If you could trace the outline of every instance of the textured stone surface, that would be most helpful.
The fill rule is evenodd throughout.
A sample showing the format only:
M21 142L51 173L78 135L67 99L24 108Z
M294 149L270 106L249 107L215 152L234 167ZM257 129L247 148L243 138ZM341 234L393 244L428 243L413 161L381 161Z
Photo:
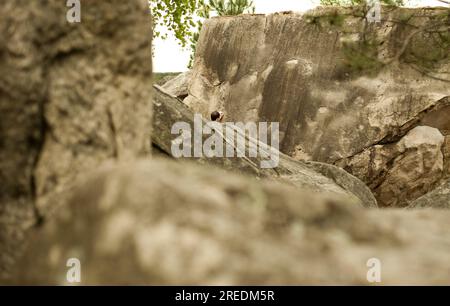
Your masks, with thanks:
M219 109L225 112L228 121L280 121L281 141L281 151L298 159L332 163L354 156L379 144L396 142L415 126L424 125L438 128L445 136L449 128L450 104L449 81L439 80L448 78L450 63L447 50L437 57L433 73L421 73L417 63L421 63L431 55L428 49L440 50L431 36L417 29L425 29L436 23L436 16L446 14L445 9L392 9L383 11L383 22L366 26L364 20L356 15L361 12L348 9L320 8L303 15L294 14L250 15L234 17L213 18L205 23L200 38L188 91L190 95L183 101L195 111L206 115L213 110ZM395 188L403 188L401 181ZM410 42L402 46L399 41ZM405 25L405 19L411 26ZM357 169L349 169L355 173Z
M450 180L434 190L419 198L410 204L409 208L413 209L414 208L427 208L446 209L450 209Z
M83 2L81 8L82 23L69 24L66 19L67 8L65 1L29 1L5 0L0 3L0 109L2 115L0 122L0 274L4 272L5 266L10 265L14 254L23 239L23 229L35 224L38 215L45 215L49 208L48 198L58 194L81 173L97 166L102 161L112 159L127 159L149 152L149 138L151 106L149 82L151 78L151 32L150 19L146 0L136 0L125 2L116 0L107 2L93 1Z
M67 260L74 257L80 259L82 284L314 284L367 284L368 260L375 257L381 261L381 284L448 284L449 246L450 230L448 223L450 212L393 210L369 210L348 205L346 198L322 196L271 181L251 179L215 169L180 162L153 160L105 168L94 175L77 188L69 206L59 211L58 215L34 236L25 257L20 261L12 283L31 284L66 284Z
M320 163L308 163L297 161L282 153L277 151L279 162L276 168L262 169L260 165L263 159L260 155L256 157L206 158L186 158L195 160L200 163L220 167L236 173L242 173L261 178L270 178L323 194L334 194L351 198L353 202L366 207L377 207L377 203L370 190L359 180L343 170L331 165ZM171 134L172 126L177 122L186 122L194 131L194 113L180 101L166 93L156 85L154 95L154 111L152 141L158 150L172 156L171 145L178 136ZM250 143L255 143L261 147L261 143L257 140L246 136L246 152L248 152ZM228 139L228 143L232 143L235 152L237 150L235 141ZM221 141L226 145L227 137L221 134ZM203 135L204 140L210 135Z
M444 157L442 152L445 138L438 129L425 126L418 126L410 131L397 143L382 145L377 145L365 150L361 153L347 159L339 161L339 165L363 180L374 192L380 206L407 206L409 202L418 198L434 188L444 175Z
M183 100L189 95L188 88L192 75L191 71L187 71L187 72L182 73L168 81L161 86L164 91L182 100Z

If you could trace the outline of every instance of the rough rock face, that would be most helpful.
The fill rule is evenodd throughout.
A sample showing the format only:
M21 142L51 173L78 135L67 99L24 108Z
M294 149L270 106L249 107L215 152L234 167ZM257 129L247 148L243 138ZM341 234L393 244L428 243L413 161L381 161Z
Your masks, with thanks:
M431 192L430 192L411 203L408 208L430 208L446 209L450 209L450 180L445 183Z
M12 262L13 256L23 239L23 230L36 223L37 216L46 214L50 197L58 194L81 173L96 166L103 161L111 159L127 159L149 152L149 138L151 107L149 81L151 77L151 27L147 4L145 0L122 1L116 0L105 2L95 1L81 2L81 23L70 24L66 19L67 8L65 1L28 1L6 0L0 3L0 110L1 114L0 128L0 275Z
M329 198L266 180L258 181L213 169L180 162L153 160L105 168L95 174L76 189L70 205L59 211L58 217L48 223L34 239L9 283L46 284L66 284L67 260L74 257L81 261L81 284L352 284L367 284L368 260L375 257L381 261L381 284L447 284L448 280L449 252L450 229L448 225L450 212L390 210L368 210L348 205L345 198Z
M207 21L203 28L197 48L196 58L189 87L189 96L183 101L195 111L206 115L215 109L224 110L228 121L257 121L280 122L281 140L281 151L299 159L333 163L356 155L375 146L396 142L416 126L424 125L438 128L443 135L448 135L450 89L447 72L450 68L448 49L437 46L434 34L427 31L441 16L448 16L447 9L396 9L382 10L383 22L366 25L358 11L347 9L321 8L303 15L292 14L256 15L216 18Z
M351 200L347 202L353 202L365 207L377 207L377 202L369 189L359 180L336 166L320 163L308 163L294 160L288 156L272 148L272 152L279 156L279 162L276 168L261 169L261 162L264 158L260 155L256 157L233 157L209 158L203 157L186 159L197 161L202 164L218 166L236 173L243 173L260 178L269 178L285 182L285 183L323 194L346 196ZM178 136L171 133L173 125L177 122L183 122L188 123L192 131L194 130L194 113L179 100L165 92L159 87L155 86L153 107L154 111L152 141L158 152L163 152L169 156L173 156L171 146ZM231 140L216 130L215 135L219 135L219 140L223 143L223 147L230 143L235 152L238 150L235 139ZM258 148L265 144L245 134L245 151L248 152L251 143L255 143ZM203 142L211 136L203 135ZM193 146L193 140L189 141ZM203 121L204 126L208 123Z
M187 71L187 72L182 73L168 81L162 86L162 88L165 92L170 94L182 100L184 100L188 95L188 87L192 76L192 72L191 71Z
M438 129L425 126L420 126L413 129L397 143L382 145L375 145L352 157L341 161L338 164L358 177L362 178L374 192L379 204L383 206L407 206L409 201L416 199L434 188L439 180L443 175L444 160L442 150L445 138Z
M0 3L0 109L3 113L0 123L0 284L67 284L68 259L75 258L81 260L81 284L367 284L368 261L373 258L380 259L382 284L448 284L450 260L450 230L448 223L450 212L431 210L378 210L359 207L376 205L373 196L357 178L334 166L312 161L298 162L281 154L279 168L263 171L255 168L253 159L198 159L200 165L181 160L129 160L148 153L150 144L151 102L150 28L146 1L92 1L82 6L82 24L67 25L65 2L53 0L36 2L17 0ZM386 180L401 172L396 182L411 174L401 170L418 165L429 172L447 175L449 150L448 121L441 117L448 109L440 99L377 143L395 157L391 166L398 170L394 172L387 166ZM192 112L175 98L156 90L154 101L155 117L153 144L160 155L170 156L170 126L175 120L192 121ZM263 19L275 25L265 27L269 39L285 32L313 35L322 34L325 42L329 41L326 31L310 32L300 17L299 29L286 22L281 28L273 15ZM302 60L289 58L281 73L266 71L269 80L288 78L297 65L309 71ZM433 203L443 207L448 189L446 185L428 195ZM416 111L402 105L392 117L405 119ZM326 54L319 70L323 75L315 75L314 66L311 75L329 85L325 74ZM28 245L20 261L13 264L23 244L26 232ZM289 50L289 41L267 42ZM440 90L438 84L431 81L421 89ZM432 184L419 177L417 191ZM243 176L217 169L211 165L252 175ZM237 77L246 66L242 63L231 70ZM31 228L41 214L46 216L39 227ZM270 114L273 106L265 105L262 114ZM345 158L356 156L368 147L363 147ZM276 98L276 88L268 89L268 94ZM341 86L348 92L350 79ZM415 91L419 81L408 84ZM291 116L289 108L279 110ZM14 265L13 274L4 272ZM383 131L374 129L369 136ZM281 55L275 52L271 55L276 59ZM265 53L276 50L264 47ZM415 151L421 159L408 153ZM318 49L317 53L330 51Z

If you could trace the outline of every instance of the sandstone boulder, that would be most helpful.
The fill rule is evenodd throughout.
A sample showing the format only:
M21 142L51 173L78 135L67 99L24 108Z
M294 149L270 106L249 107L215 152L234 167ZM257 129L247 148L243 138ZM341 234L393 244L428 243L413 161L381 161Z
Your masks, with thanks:
M431 29L445 30L449 27L445 22L448 12L446 8L396 9L391 8L382 10L383 22L367 24L362 11L350 8L319 8L303 15L295 14L250 15L232 17L217 17L206 21L200 36L187 97L184 101L194 111L206 115L217 109L224 111L229 121L279 122L281 134L281 151L299 159L338 164L341 160L355 156L366 150L377 150L376 146L397 142L416 126L424 125L438 128L443 135L448 135L450 95L448 74L450 63L448 48ZM440 180L433 174L423 173L425 181ZM379 199L391 196L386 188L387 194L379 195ZM403 189L403 181L392 188ZM424 186L423 192L431 191ZM348 169L356 174L349 164ZM406 186L412 190L416 186Z
M74 258L80 261L81 284L164 284L177 285L200 284L204 285L295 284L367 284L368 261L374 258L381 263L381 284L448 284L448 278L450 229L448 223L450 212L390 210L368 210L349 205L347 197L329 197L266 180L257 180L181 161L154 160L108 167L98 171L76 188L68 206L64 208L35 235L9 283L32 284L67 284L68 260Z
M24 237L23 231L33 225L52 208L48 203L52 196L63 197L65 186L86 170L94 168L102 161L114 159L128 159L148 153L150 148L149 137L151 122L151 104L149 82L151 75L151 28L147 0L120 1L81 1L81 23L69 23L66 19L68 8L65 1L25 1L5 0L0 3L0 110L2 115L0 129L0 275L12 264L14 256Z
M191 71L187 71L182 73L168 81L161 86L164 91L180 99L180 100L184 100L189 94L188 90L189 86L189 83L192 75Z
M341 196L345 195L354 200L348 202L353 202L365 207L377 207L377 203L371 192L363 182L339 168L331 165L320 163L307 163L295 160L273 148L270 148L271 152L277 155L278 163L275 168L261 168L261 162L266 159L260 155L256 157L240 157L236 154L232 157L220 157L210 158L206 157L190 158L184 158L195 160L199 163L219 167L237 173L241 173L260 178L271 178L292 185L324 194L335 194ZM173 142L178 136L171 133L173 125L178 122L187 123L194 131L194 113L179 100L165 92L159 87L155 86L153 107L154 111L152 141L157 152L163 152L169 156L173 156L172 147ZM255 144L258 148L266 148L265 144L247 135L243 132L245 140L245 152L248 152L251 144ZM238 151L237 141L231 140L216 130L216 134L220 134L220 141L225 149L226 144L231 144L234 151ZM211 135L203 135L204 140ZM203 119L203 125L208 124Z

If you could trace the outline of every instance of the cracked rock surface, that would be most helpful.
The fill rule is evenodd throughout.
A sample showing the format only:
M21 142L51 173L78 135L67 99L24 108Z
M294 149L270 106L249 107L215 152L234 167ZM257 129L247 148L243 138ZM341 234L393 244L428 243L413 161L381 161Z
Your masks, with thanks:
M377 258L382 262L382 284L447 284L450 246L448 242L450 212L430 210L407 211L398 209L382 210L360 208L350 204L347 197L327 196L277 182L251 179L217 169L179 161L154 159L105 167L89 177L75 189L68 206L31 238L26 256L18 263L14 278L8 283L35 284L66 284L66 259L75 257L81 261L82 284L235 285L267 284L367 284L368 259Z
M347 203L354 203L360 206L374 208L378 206L374 197L365 184L355 177L335 166L323 163L307 163L303 161L297 161L286 155L272 148L272 153L278 155L279 161L277 167L264 169L260 167L261 161L265 159L259 155L255 157L246 157L239 158L235 157L227 158L184 158L190 160L195 160L199 163L211 166L217 166L235 173L239 173L256 177L276 180L314 192L339 196L345 196L350 199ZM172 127L176 122L184 122L193 127L194 113L179 100L156 86L154 90L153 100L154 116L153 121L152 142L157 148L168 156L172 156L171 148L174 140L178 136L171 133ZM230 142L235 153L237 149L234 134L232 139L216 131L215 135L219 135L224 148ZM241 133L245 139L245 151L248 152L251 143L260 148L263 144L258 140ZM210 135L203 135L204 141ZM203 124L207 124L206 120Z

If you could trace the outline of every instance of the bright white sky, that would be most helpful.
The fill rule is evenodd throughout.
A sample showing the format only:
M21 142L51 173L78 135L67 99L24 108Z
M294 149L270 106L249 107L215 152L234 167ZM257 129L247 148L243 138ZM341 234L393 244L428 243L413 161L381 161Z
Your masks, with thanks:
M155 72L179 72L186 71L190 55L190 49L183 50L179 45L173 36L169 36L166 40L157 39L153 42L155 47L153 64ZM320 0L253 0L256 8L256 13L270 13L282 11L291 11L302 12L308 10L317 6ZM444 4L435 0L409 0L409 6L443 6Z

